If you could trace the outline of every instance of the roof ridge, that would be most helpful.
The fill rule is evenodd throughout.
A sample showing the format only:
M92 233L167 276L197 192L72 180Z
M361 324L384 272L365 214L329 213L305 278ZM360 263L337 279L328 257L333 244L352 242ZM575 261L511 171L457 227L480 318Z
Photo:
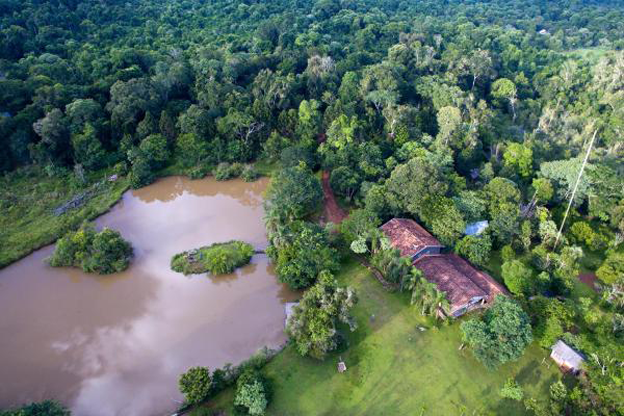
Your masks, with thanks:
M471 265L467 260L460 256L454 253L449 253L449 255L453 256L461 260L458 265L462 272L472 281L489 295L491 291L491 287L489 285L493 285L497 289L505 294L506 291L503 286L487 273ZM487 283L488 287L484 288L482 285L483 283Z

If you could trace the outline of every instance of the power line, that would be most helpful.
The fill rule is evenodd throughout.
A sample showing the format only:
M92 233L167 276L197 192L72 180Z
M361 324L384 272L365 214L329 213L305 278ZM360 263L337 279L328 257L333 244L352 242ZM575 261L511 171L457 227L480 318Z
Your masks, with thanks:
M590 142L582 164L575 184L563 219L559 229L557 235L553 248L553 250L556 248L569 213L572 204L576 194L580 181L589 157L591 151L597 134L597 128L594 133Z

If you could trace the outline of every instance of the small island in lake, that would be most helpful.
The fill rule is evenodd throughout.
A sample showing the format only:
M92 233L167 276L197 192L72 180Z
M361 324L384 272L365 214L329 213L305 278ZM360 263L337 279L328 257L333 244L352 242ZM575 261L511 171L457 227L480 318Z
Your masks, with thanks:
M131 244L122 238L121 234L117 231L106 228L97 233L94 224L85 222L77 231L71 231L58 240L53 254L48 260L50 265L54 267L79 267L86 273L109 274L123 271L128 268L133 252Z
M174 255L171 261L171 269L185 275L209 272L214 275L232 273L236 268L241 267L249 263L255 251L252 245L241 241L231 241L223 243L216 243L196 249L190 250Z

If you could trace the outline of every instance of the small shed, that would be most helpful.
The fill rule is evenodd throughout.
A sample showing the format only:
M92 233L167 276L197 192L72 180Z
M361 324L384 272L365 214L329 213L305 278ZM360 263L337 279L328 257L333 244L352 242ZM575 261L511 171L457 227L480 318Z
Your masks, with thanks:
M552 351L550 356L563 370L573 372L571 373L577 374L581 369L582 364L585 360L583 356L561 340L558 340L552 347Z
M483 233L487 228L489 226L489 222L486 220L482 220L484 221L479 221L471 223L467 225L464 231L464 234L469 235L479 235Z

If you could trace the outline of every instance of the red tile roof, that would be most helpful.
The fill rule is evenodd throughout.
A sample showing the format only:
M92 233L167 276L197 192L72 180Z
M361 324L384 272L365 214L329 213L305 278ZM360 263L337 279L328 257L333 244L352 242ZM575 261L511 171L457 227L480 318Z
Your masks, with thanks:
M425 248L431 246L438 247L442 247L439 241L415 221L411 219L393 218L380 227L381 229L389 239L392 246L400 250L402 256L411 257Z
M490 302L499 294L507 294L505 288L486 273L475 268L464 259L454 254L442 254L438 255L424 255L414 261L413 265L423 271L425 278L436 284L439 290L444 291L451 306L451 314L465 306L474 298L480 297ZM442 247L439 241L415 221L411 219L393 218L380 228L389 239L392 246L400 250L402 256L411 258L416 254L428 247Z
M470 302L474 297L482 297L488 302L492 301L498 294L506 294L505 289L488 274L475 268L462 258L454 254L444 254L440 255L424 256L414 261L414 266L422 271L426 279L436 284L439 290L444 291L451 306L450 314L452 314Z

